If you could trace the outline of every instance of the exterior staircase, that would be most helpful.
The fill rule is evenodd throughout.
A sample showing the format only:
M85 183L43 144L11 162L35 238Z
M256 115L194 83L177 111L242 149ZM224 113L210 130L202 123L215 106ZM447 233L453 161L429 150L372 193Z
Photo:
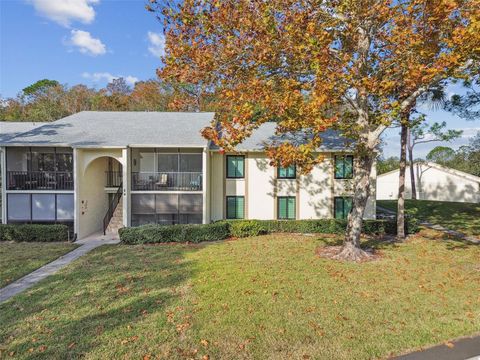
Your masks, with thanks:
M106 229L106 234L118 234L118 230L123 227L123 201L120 200L113 213L113 215L109 222L109 223Z

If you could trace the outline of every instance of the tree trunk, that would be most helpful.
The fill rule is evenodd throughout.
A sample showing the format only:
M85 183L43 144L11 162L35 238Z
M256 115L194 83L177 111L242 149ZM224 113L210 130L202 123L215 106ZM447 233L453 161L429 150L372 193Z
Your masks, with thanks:
M405 238L405 180L406 166L407 146L408 128L406 122L402 122L401 129L401 144L399 176L399 189L398 196L397 219L397 238L403 241Z
M358 261L368 257L371 255L360 248L360 238L362 227L363 217L370 192L370 180L371 172L376 153L372 151L355 157L354 168L354 182L355 186L352 209L348 216L348 222L346 232L346 236L342 250L334 258L342 260Z
M410 133L410 128L408 128L408 159L410 163L410 182L412 190L412 198L413 200L417 200L417 188L415 184L415 170L413 167L413 150L412 139Z

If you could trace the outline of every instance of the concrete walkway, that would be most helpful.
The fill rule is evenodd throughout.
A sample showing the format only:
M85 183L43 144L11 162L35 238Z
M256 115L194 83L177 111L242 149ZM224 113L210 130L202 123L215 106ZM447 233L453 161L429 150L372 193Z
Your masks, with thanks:
M119 243L119 239L94 239L89 238L74 243L82 245L81 246L66 254L30 273L1 289L0 290L0 303L5 301L31 287L40 281L55 273L83 255L100 246L108 244L115 244Z
M469 337L449 342L448 345L444 344L393 358L392 360L480 360L480 336Z
M440 225L431 223L426 221L419 222L419 224L428 228L442 232L446 234L460 239L474 244L480 244L480 239L476 237L467 235L461 232L449 229ZM381 211L390 216L396 216L396 212L386 208L377 205L377 209Z
M434 224L424 221L425 222L420 222L420 225L439 231L440 231L446 234L474 244L480 244L480 239L476 238L477 237L467 235L461 232L453 230L451 230L440 225Z

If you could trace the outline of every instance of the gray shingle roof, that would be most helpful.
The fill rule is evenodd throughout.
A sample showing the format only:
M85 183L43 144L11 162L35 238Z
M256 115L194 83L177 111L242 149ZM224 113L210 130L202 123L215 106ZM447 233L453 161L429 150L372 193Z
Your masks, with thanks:
M141 146L162 147L207 147L208 141L201 136L201 130L210 124L214 117L214 113L158 112L106 112L84 111L50 123L14 122L0 122L0 146L69 146L81 148ZM310 134L303 132L285 135L275 135L276 123L271 122L262 124L249 138L237 146L237 151L262 151L266 143L288 141L298 144L304 143L309 140ZM348 141L337 132L332 130L328 130L322 134L323 142L318 151L342 151L347 147Z
M36 122L10 122L0 121L0 143L8 141L22 133L29 131L43 124L42 123Z
M209 143L201 136L200 132L205 126L209 125L215 113L151 112L96 112L84 111L56 121L38 126L9 139L0 141L0 145L51 146L94 147L121 147L138 145L143 146L174 147L205 147Z
M260 151L264 149L265 143L280 143L283 141L288 141L296 145L304 144L311 138L311 134L303 132L299 132L295 134L291 134L275 135L276 123L272 122L262 124L257 130L253 131L252 135L236 147L236 151ZM348 141L346 138L342 137L338 131L328 130L321 134L322 142L318 151L341 151L346 149L351 141Z

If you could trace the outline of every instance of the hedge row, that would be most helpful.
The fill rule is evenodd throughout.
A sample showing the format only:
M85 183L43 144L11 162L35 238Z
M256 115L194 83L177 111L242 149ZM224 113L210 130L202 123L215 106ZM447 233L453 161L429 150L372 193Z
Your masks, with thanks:
M230 224L230 230L231 236L238 237L255 236L266 233L284 232L289 233L314 233L337 234L344 235L347 225L347 220L329 219L317 219L315 220L224 220L221 222L226 222ZM363 220L362 232L365 234L378 235L388 234L396 236L396 221L392 220ZM418 232L419 228L417 220L410 217L407 221L407 233L414 233Z
M211 241L222 240L228 237L245 237L277 232L300 233L344 234L347 226L346 220L326 219L317 220L223 220L211 224L197 225L145 225L137 227L123 228L119 231L120 239L127 244L161 243L172 242L189 242L196 243L204 241ZM396 234L396 222L391 220L365 220L363 224L363 234ZM408 234L418 232L418 225L415 219L409 219L407 225Z
M158 243L175 242L189 242L196 243L206 241L211 241L222 240L230 236L229 229L229 224L217 222L217 223L198 225L146 225L135 227L121 228L118 232L123 243L130 244Z
M0 241L30 242L50 242L69 241L69 233L67 225L57 224L4 224L0 224Z

